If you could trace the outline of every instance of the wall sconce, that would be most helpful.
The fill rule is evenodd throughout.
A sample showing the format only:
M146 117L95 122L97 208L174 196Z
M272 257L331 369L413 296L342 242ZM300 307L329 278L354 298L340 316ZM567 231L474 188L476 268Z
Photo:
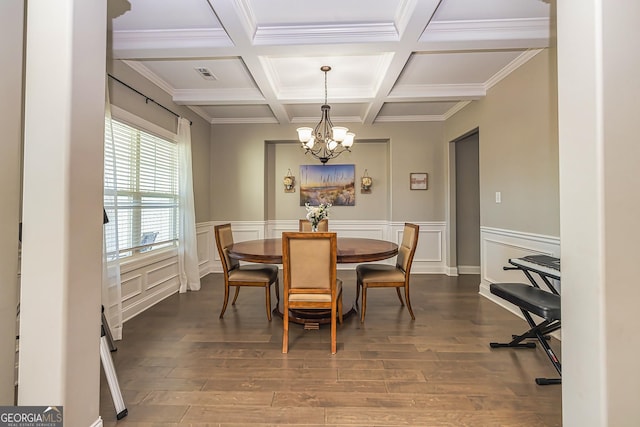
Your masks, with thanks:
M285 193L290 193L295 192L295 178L292 174L290 169L289 168L287 174L284 178L283 181L284 189Z
M368 176L367 170L366 168L363 175L361 178L361 193L367 194L371 193L372 179L372 178Z

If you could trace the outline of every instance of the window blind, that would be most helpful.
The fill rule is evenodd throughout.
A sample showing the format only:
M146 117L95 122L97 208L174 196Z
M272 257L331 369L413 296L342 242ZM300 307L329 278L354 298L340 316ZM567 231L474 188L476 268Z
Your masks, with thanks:
M178 211L179 207L177 146L174 142L167 140L133 127L125 123L112 119L111 123L112 133L107 123L105 135L105 210L110 218L117 216L118 232L118 241L116 246L115 238L107 239L107 252L114 257L118 251L121 257L154 250L176 244L178 236ZM111 133L113 137L113 144L109 143Z

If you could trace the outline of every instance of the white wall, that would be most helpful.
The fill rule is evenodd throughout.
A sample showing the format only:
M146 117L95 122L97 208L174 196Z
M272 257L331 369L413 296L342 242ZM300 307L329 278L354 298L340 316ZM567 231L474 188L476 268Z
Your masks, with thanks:
M77 0L61 0L54 2L28 2L26 33L27 44L25 77L23 231L21 274L20 353L18 405L64 405L64 423L70 426L94 425L99 419L100 364L99 353L101 264L102 244L102 210L105 64L106 36L106 2L88 2Z
M635 314L640 296L635 266L640 258L640 230L636 225L640 212L638 189L640 178L637 116L640 109L640 82L636 76L640 65L640 27L637 22L640 11L640 3L634 0L607 2L599 0L565 0L557 2L559 115L562 261L563 365L563 424L569 426L637 426L640 420L640 368L637 361L640 344L636 338Z

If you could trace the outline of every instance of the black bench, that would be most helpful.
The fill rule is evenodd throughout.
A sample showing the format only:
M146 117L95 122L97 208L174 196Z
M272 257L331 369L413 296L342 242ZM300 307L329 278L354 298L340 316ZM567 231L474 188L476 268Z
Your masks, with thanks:
M536 348L536 342L522 342L530 338L536 338L542 347L560 376L561 376L561 364L549 344L547 335L552 332L561 328L561 305L560 296L526 284L518 283L496 283L490 285L490 292L495 295L519 307L530 327L528 331L520 335L513 335L510 343L501 343L491 342L489 347L494 348L508 347L519 348ZM562 379L535 378L538 385L560 384ZM545 319L537 324L532 318L532 314Z

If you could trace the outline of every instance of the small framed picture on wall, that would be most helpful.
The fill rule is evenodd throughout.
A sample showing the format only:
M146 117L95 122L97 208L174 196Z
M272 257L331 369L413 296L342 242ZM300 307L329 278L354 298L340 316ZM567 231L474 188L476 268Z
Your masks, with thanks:
M410 173L410 190L428 190L428 173Z

